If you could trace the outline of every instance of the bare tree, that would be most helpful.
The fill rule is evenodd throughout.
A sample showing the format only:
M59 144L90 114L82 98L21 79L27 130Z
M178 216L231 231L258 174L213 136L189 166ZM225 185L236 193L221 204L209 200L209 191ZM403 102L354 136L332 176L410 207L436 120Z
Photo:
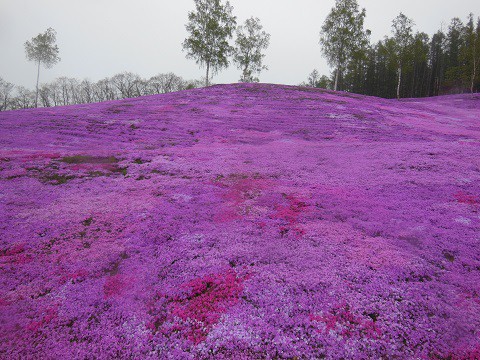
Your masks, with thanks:
M140 95L136 94L138 82L142 79L137 75L130 72L125 72L123 73L117 74L111 78L111 81L119 93L120 98L131 98Z
M0 111L4 111L7 110L9 103L12 91L14 89L14 85L13 84L8 82L1 78L0 79Z
M69 83L69 79L66 77L61 77L56 80L56 81L59 87L61 93L62 105L69 105L70 103L70 96L71 98Z
M51 107L52 105L52 86L49 84L43 84L39 89L39 97L43 107Z
M35 99L38 105L44 107L59 106L115 100L183 90L189 88L195 88L200 87L204 84L204 80L196 80L186 81L181 77L171 73L157 75L147 80L136 74L126 72L126 73L117 74L110 78L106 78L94 83L87 79L80 81L74 78L60 77L49 83L39 85L38 94L23 87L18 87L14 97L13 92L14 85L7 82L0 78L0 110L10 109L29 108L35 106Z
M308 85L311 87L317 87L318 82L320 77L319 73L315 68L309 76L308 81Z
M68 78L68 90L70 94L70 99L69 104L77 104L82 103L81 92L80 82L77 79L73 78Z
M105 101L116 100L117 98L116 90L115 86L111 80L110 78L106 78L99 81L95 84L95 90L96 96L98 99L98 101Z
M166 93L182 90L185 86L185 81L181 77L174 74L170 72L165 74L159 74L151 78L150 78L148 82L152 92L157 94Z
M13 107L16 109L25 109L35 107L36 96L35 92L33 92L30 90L22 86L18 86L16 89L17 94L13 99Z
M81 103L92 103L96 101L95 99L94 90L94 84L90 81L88 79L84 79L79 85L80 89L80 93Z
M59 78L50 83L50 95L52 100L54 104L54 106L59 106L64 105L63 100L63 93Z
M134 96L137 97L149 95L149 87L148 80L141 78L139 78L135 83L135 87Z

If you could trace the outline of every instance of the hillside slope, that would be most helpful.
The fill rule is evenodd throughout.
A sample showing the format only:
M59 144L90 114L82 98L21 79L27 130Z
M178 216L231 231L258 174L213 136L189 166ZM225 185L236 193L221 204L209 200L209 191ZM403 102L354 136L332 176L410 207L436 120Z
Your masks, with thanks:
M466 95L417 100L394 101L312 89L270 85L242 85L238 84L105 103L0 113L0 358L142 358L289 359L431 358L474 359L480 356L480 95Z

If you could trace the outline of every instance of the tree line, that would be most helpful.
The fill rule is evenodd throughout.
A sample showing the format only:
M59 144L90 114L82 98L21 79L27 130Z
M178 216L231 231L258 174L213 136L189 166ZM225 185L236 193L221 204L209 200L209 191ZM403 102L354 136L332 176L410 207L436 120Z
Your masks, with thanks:
M242 71L240 82L258 82L260 72L268 68L262 63L265 56L263 51L269 47L270 35L264 31L259 19L252 17L246 20L243 25L237 26L237 18L233 14L233 8L228 1L224 5L221 0L194 0L195 10L188 13L188 22L185 27L189 35L182 44L183 50L187 52L186 57L195 60L198 65L206 68L205 79L199 80L187 81L172 73L160 74L149 79L143 79L139 76L128 71L94 83L88 80L79 81L73 78L61 77L51 83L39 85L41 65L48 69L60 61L59 50L56 44L56 31L50 28L25 43L26 59L33 62L37 65L37 76L35 92L20 86L16 86L0 78L0 111L5 110L21 109L41 106L45 107L97 102L178 91L210 84L210 78L221 70L228 67L231 61ZM230 42L235 33L236 37L233 46Z
M371 31L364 27L366 9L360 9L357 0L337 0L321 27L319 42L323 53L333 70L330 76L321 76L316 69L309 75L307 86L327 88L386 98L423 97L466 92L476 92L480 90L480 17L476 20L471 13L464 24L459 18L453 18L446 30L441 29L431 36L423 32L414 31L414 21L401 12L392 22L392 34L375 43L370 42ZM240 82L258 82L260 73L268 68L262 63L270 41L270 35L264 31L259 19L252 17L246 20L243 25L237 26L237 19L229 2L220 0L194 0L195 9L189 13L186 28L188 36L181 45L187 56L207 71L203 80L187 81L172 73L160 74L149 79L127 72L95 82L62 77L48 84L39 85L40 69L42 65L48 69L60 60L56 43L56 33L52 28L26 42L25 47L27 59L37 64L37 79L35 91L11 84L0 78L0 111L41 106L45 107L96 102L163 93L208 85L212 76L229 66L232 61L241 72Z
M335 5L327 17L322 27L319 40L322 51L333 71L330 76L320 76L317 70L313 71L304 85L327 88L386 98L423 97L457 93L476 92L480 91L480 18L475 20L473 13L469 15L464 24L460 18L453 18L446 30L440 29L431 37L424 32L414 31L415 22L401 12L392 22L392 34L375 43L370 42L371 31L364 28L366 9L360 9L356 0L336 0Z
M38 91L28 89L22 86L16 86L0 78L0 111L31 108L39 106L46 107L91 103L165 93L174 92L203 86L205 80L186 80L179 76L172 73L159 74L147 79L143 78L136 74L129 72L125 72L94 82L87 79L82 80L66 77L60 77L52 82L43 84L38 87Z

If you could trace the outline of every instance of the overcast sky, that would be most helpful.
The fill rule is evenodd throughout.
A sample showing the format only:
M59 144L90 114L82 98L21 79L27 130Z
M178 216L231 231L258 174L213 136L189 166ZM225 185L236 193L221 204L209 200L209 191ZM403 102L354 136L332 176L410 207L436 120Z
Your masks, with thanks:
M158 73L173 72L187 79L199 79L204 73L193 60L186 60L181 44L187 35L185 28L188 11L194 9L194 0L0 0L0 76L9 82L33 88L36 78L36 66L25 59L24 42L51 27L57 31L57 43L60 49L61 62L51 69L41 71L41 82L47 82L61 76L88 78L93 81L125 71L130 71L147 78ZM251 16L259 17L266 31L271 34L271 44L266 53L265 62L270 69L260 75L261 82L289 84L295 85L307 79L309 73L316 67L321 73L328 74L330 70L322 57L318 43L318 34L325 17L334 4L334 0L230 0L239 24ZM372 40L378 40L390 33L391 21L401 11L414 20L418 30L432 34L442 26L447 27L452 17L459 17L464 21L470 12L480 16L480 0L359 0L359 4L367 10L366 27L372 30ZM237 82L241 72L232 66L213 78L214 83L228 83Z

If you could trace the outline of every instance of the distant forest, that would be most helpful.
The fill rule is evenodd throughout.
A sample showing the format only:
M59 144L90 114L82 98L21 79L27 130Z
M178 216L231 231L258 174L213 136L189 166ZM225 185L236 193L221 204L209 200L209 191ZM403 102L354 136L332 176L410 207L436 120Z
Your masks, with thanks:
M369 39L370 31L363 29L363 20L365 16L365 9L359 10L355 0L337 0L337 4L329 16L334 25L330 26L327 17L321 35L322 50L334 69L331 76L320 76L317 70L313 71L305 85L333 89L337 80L337 89L355 93L386 98L412 98L471 92L478 92L480 88L480 17L476 20L471 13L464 24L459 18L453 18L447 28L439 30L431 38L426 32L413 32L414 22L401 13L392 23L392 36L372 44ZM349 44L350 51L339 55L344 44ZM340 37L343 32L353 37L351 42Z

